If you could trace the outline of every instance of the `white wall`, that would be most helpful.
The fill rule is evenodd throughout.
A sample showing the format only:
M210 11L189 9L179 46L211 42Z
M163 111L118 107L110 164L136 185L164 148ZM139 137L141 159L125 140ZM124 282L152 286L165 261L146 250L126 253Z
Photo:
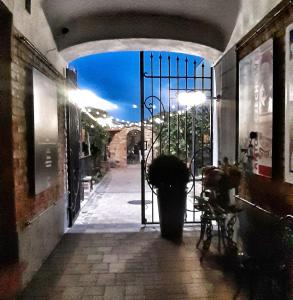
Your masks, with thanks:
M236 61L235 44L243 37L259 22L278 4L282 1L279 0L242 0L238 17L231 38L223 55L216 65L215 69L216 73L216 93L222 95L222 100L218 103L217 108L218 132L218 149L219 161L226 155L232 163L235 160L236 124Z
M14 4L14 0L4 0L0 1L3 2L11 12L13 12Z
M189 42L166 39L150 39L152 38L144 39L139 38L137 39L133 38L131 39L102 40L84 43L71 47L65 49L60 52L66 60L69 62L80 57L98 53L112 52L117 51L164 51L175 52L199 56L203 57L207 59L212 62L214 62L218 59L222 52L207 46Z
M22 286L26 286L33 276L36 273L60 240L64 232L64 204L62 199L56 202L56 205L51 206L34 219L24 230L18 232L19 250L19 255L20 263L23 263L24 271L22 275Z
M236 129L236 78L237 74L236 67L236 53L235 48L231 48L222 58L215 67L216 93L221 95L222 99L216 103L217 108L216 108L218 131L217 129L218 141L218 160L222 161L224 157L228 157L231 164L235 161L236 137L237 130Z
M41 0L32 0L31 15L25 9L25 0L0 0L8 7L13 14L13 24L18 31L19 31L35 45L42 53L54 66L61 74L64 74L64 69L67 64L60 54L58 53L55 42L42 8L41 5Z
M242 37L246 34L260 21L264 18L266 14L270 12L275 6L281 2L281 0L242 0L240 8L235 27L232 34L231 38L226 48L225 52L235 45Z
M24 7L25 0L0 0L5 3L8 8L13 12L14 18L14 26L36 45L46 57L55 65L58 70L62 71L62 68L66 66L66 64L62 57L58 54L54 40L41 6L42 0L32 0L32 11L31 15L27 13ZM274 8L282 0L242 0L241 2L240 9L232 35L228 44L225 50L229 50L234 45L265 16L268 12ZM70 61L73 57L78 55L72 55L73 48L70 53L64 53ZM84 49L80 49L80 51L84 51Z

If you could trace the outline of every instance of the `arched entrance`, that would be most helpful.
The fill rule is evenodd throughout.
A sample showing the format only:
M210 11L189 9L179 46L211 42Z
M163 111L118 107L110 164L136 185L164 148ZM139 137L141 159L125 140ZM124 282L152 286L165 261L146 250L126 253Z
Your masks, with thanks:
M241 4L240 0L220 0L216 9L211 1L201 0L188 2L181 6L177 1L149 1L135 2L135 10L131 5L131 1L126 5L122 0L114 3L87 1L87 5L75 0L61 4L59 0L43 0L42 5L53 34L57 43L57 47L67 61L83 56L99 52L134 50L151 51L170 51L193 54L215 60L219 57L220 53L224 51L234 28Z
M141 133L139 130L135 129L128 132L127 137L127 164L138 164L140 163L140 159L141 139Z
M140 155L137 156L137 151L140 152L141 131L139 126L129 126L131 127L126 127L120 130L115 132L109 145L110 158L109 158L111 166L117 168L124 168L131 164L136 164L140 163ZM151 132L149 129L145 129L145 137L146 145L151 145ZM136 153L136 158L134 155L130 155L131 152ZM132 159L135 157L135 160Z
M202 150L204 147L211 150L211 136L210 136L213 111L212 102L212 69L209 62L199 57L169 52L141 52L135 51L136 59L135 64L140 67L136 75L139 80L134 81L140 88L133 101L140 97L140 122L133 123L115 115L111 116L108 130L111 134L111 141L109 145L109 164L112 168L107 187L104 192L105 199L104 208L110 212L105 213L105 217L112 216L111 222L116 222L118 218L113 207L114 201L109 202L105 197L114 196L120 223L126 222L122 217L122 208L134 203L141 206L141 216L138 215L138 210L133 211L131 216L127 215L126 219L136 222L140 219L141 223L158 223L158 215L156 195L146 179L147 169L154 158L160 154L173 154L186 162L193 170L192 174L195 175L195 169L201 169L206 160L211 160L210 154L205 160L205 154ZM179 102L180 93L191 94L199 91L203 92L209 99L206 104L191 109L186 105ZM190 199L187 209L191 212L187 214L186 221L193 223L198 221L198 216L193 213L195 197L201 191L194 177L188 188ZM97 210L101 214L97 216L96 221L102 224L101 210ZM127 98L127 91L120 87L123 92L122 98ZM126 202L120 203L128 194L130 198ZM129 108L129 103L125 102L122 109ZM136 215L136 220L131 218ZM127 213L131 210L126 208ZM123 197L117 195L119 192ZM112 64L108 61L108 66ZM138 191L142 193L136 195Z
M204 0L189 3L185 5L180 5L175 1L148 2L136 3L135 10L130 6L118 2L113 6L108 3L90 1L85 5L76 0L66 4L56 0L43 0L41 4L58 49L63 58L67 61L71 61L76 58L95 53L131 50L138 51L172 51L200 56L215 62L226 48L234 29L241 6L241 0L220 0L220 9L211 9L211 5ZM110 148L111 160L118 166L127 166L127 160L128 148L126 143L118 148L118 133L116 135L117 148L114 157ZM152 135L151 143L146 143L146 135L143 142L145 158L142 162L147 164L155 154L157 149L152 148L151 155L147 154L155 142ZM166 153L162 149L158 149L159 153ZM177 117L177 123L180 123L181 117ZM174 114L169 110L168 115ZM201 162L204 156L200 156ZM154 125L153 119L150 124ZM184 88L189 90L188 86Z

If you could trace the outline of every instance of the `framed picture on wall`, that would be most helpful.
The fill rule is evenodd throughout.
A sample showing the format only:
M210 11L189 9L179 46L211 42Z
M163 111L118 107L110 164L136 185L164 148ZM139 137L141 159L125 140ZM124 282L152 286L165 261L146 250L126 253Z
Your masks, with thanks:
M293 23L287 27L286 32L286 69L285 88L286 92L285 101L285 161L285 181L293 184Z
M272 171L272 136L273 94L273 40L270 39L239 61L239 67L239 150L244 149L252 149L252 153L249 153L250 158L247 163L248 171L266 177L271 177ZM248 148L250 141L250 132L257 132L257 137L253 141L252 147Z

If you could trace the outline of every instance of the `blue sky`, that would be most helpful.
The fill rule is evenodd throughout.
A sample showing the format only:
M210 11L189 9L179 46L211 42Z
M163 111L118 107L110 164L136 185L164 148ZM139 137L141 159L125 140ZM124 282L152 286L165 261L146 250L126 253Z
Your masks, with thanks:
M74 68L77 72L77 79L79 88L90 90L100 97L117 105L119 108L108 112L110 116L128 121L136 122L140 120L140 78L139 61L140 53L136 51L131 52L116 52L97 54L84 57L77 59L69 64L69 68ZM167 56L171 55L171 73L176 76L176 58L179 57L181 62L179 66L181 74L185 74L185 66L184 61L187 56L189 63L189 70L191 71L193 65L193 61L196 60L197 64L202 60L201 58L187 55L172 53L163 53L162 72L166 74L168 67ZM149 60L150 52L145 52L145 71L150 73L150 65ZM163 93L166 92L166 86L167 82L163 80L162 87ZM153 52L154 60L158 60L159 52ZM157 75L159 71L158 63L154 71ZM137 109L132 107L133 103L137 105ZM158 87L158 81L154 84ZM179 84L184 84L183 82Z

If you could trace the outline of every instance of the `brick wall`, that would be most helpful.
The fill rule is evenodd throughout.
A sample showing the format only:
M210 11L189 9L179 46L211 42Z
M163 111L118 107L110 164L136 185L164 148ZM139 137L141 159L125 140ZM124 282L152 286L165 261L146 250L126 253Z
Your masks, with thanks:
M9 266L8 270L15 270L15 274L8 275L8 280L15 283L10 293L16 293L18 289L22 289L31 279L46 258L60 240L64 232L64 209L65 163L65 112L65 80L54 68L40 58L36 51L31 49L16 37L20 35L14 27L11 36L11 54L10 75L11 92L10 101L11 113L6 112L11 121L12 149L10 153L12 157L12 178L13 183L12 200L15 206L15 214L14 223L17 233L14 238L17 248L17 257L16 264ZM34 126L32 121L33 111L33 80L32 71L34 67L57 84L58 104L58 183L36 196L33 191L34 174L33 153L34 144L33 135Z
M280 214L292 213L293 207L293 186L284 182L284 152L285 118L285 31L287 26L293 22L293 8L291 4L280 14L268 22L269 19L273 16L274 12L270 13L258 26L261 30L254 29L239 42L238 49L239 60L251 52L267 40L273 37L273 45L274 49L273 60L274 62L273 67L274 71L273 76L273 139L272 164L273 173L271 179L256 175L248 176L242 183L240 192L243 197L259 204ZM261 24L267 24L264 26Z
M64 191L64 163L65 143L64 98L62 94L64 87L64 80L44 64L25 44L19 41L15 36L20 34L14 29L12 37L12 53L11 76L12 98L12 125L13 147L13 159L14 179L15 193L16 217L18 228L23 228L27 222L62 198ZM30 185L33 179L33 171L30 162L33 158L31 155L33 144L33 123L31 118L33 99L32 72L33 67L37 69L48 77L57 83L58 89L58 152L59 156L58 165L58 184L37 195L32 194Z
M127 165L127 136L130 131L135 130L139 130L140 132L140 127L136 126L133 126L128 128L124 128L118 132L114 135L111 142L109 146L110 156L110 161L114 163L117 167L126 167ZM148 147L148 149L151 145L151 130L145 128L145 141L147 141Z
M0 152L0 190L1 194L0 211L0 299L14 299L15 295L32 277L60 239L64 231L64 207L63 196L66 177L64 173L65 157L64 95L64 78L44 61L39 56L16 38L19 34L12 26L12 16L8 9L0 1L0 139L1 143ZM34 171L32 167L30 151L34 145L33 140L32 106L33 102L32 77L32 67L36 68L58 84L58 124L59 136L58 151L59 155L58 164L58 184L36 196L31 191L32 176Z

